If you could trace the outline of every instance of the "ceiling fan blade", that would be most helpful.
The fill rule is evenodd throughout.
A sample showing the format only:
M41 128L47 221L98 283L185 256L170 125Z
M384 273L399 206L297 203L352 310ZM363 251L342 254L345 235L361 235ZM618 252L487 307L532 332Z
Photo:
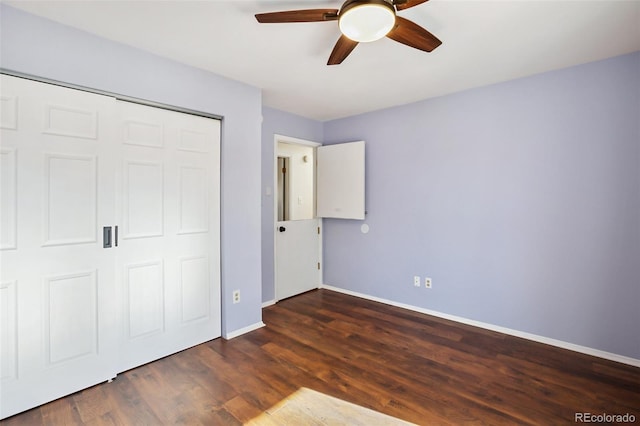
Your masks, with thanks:
M418 5L424 3L429 0L394 0L393 4L395 5L398 11L407 9Z
M342 63L344 60L353 50L358 44L358 42L354 41L343 35L342 35L337 42L328 60L327 65L336 65Z
M430 52L443 43L436 37L425 29L421 27L413 22L399 16L396 16L396 25L387 35L387 37L406 45L423 51Z
M256 14L255 16L258 22L263 23L279 23L302 22L308 22L331 21L338 19L338 9L309 9L307 10L299 10L275 12Z

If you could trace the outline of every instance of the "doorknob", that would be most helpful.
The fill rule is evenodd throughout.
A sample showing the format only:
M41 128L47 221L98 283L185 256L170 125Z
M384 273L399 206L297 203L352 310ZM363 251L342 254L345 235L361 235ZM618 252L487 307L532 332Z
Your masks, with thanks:
M282 226L281 226L278 228L279 232L282 232L286 231L286 228Z

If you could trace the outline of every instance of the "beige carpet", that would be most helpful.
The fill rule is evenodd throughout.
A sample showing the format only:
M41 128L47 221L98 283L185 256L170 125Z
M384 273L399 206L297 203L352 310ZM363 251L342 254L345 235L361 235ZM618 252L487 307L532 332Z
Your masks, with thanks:
M305 388L301 388L259 416L245 424L251 426L303 426L310 425L317 426L330 425L395 426L412 424L384 414Z

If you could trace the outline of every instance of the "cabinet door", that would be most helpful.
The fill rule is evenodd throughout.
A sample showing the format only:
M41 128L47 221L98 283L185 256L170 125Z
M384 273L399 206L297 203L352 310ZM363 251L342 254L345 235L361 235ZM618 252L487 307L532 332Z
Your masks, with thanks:
M317 216L322 218L365 219L365 141L322 146L317 148Z
M122 344L119 350L119 371L123 371L221 336L219 249L220 245L219 192L220 121L126 102L118 101L121 188L119 192L119 233L117 281L122 305Z
M114 377L116 372L115 355L117 330L114 326L115 315L114 252L103 248L102 227L114 222L114 171L115 160L111 146L114 134L109 130L115 99L3 75L1 79L1 150L0 317L0 417L5 417Z

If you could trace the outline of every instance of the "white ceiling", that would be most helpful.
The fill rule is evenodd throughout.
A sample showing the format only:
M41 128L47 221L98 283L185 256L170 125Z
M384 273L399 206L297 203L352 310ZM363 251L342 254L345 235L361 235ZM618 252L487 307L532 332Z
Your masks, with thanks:
M343 2L334 0L170 1L147 0L95 1L87 0L3 1L7 4L77 28L261 88L265 105L322 121L352 115L597 60L640 50L640 0L601 0L597 1L523 0L434 0L398 13L431 31L444 43L431 53L425 53L387 39L360 44L342 65L327 67L326 62L339 34L337 22L273 24L258 24L253 16L257 13L284 10L319 8L339 8Z

